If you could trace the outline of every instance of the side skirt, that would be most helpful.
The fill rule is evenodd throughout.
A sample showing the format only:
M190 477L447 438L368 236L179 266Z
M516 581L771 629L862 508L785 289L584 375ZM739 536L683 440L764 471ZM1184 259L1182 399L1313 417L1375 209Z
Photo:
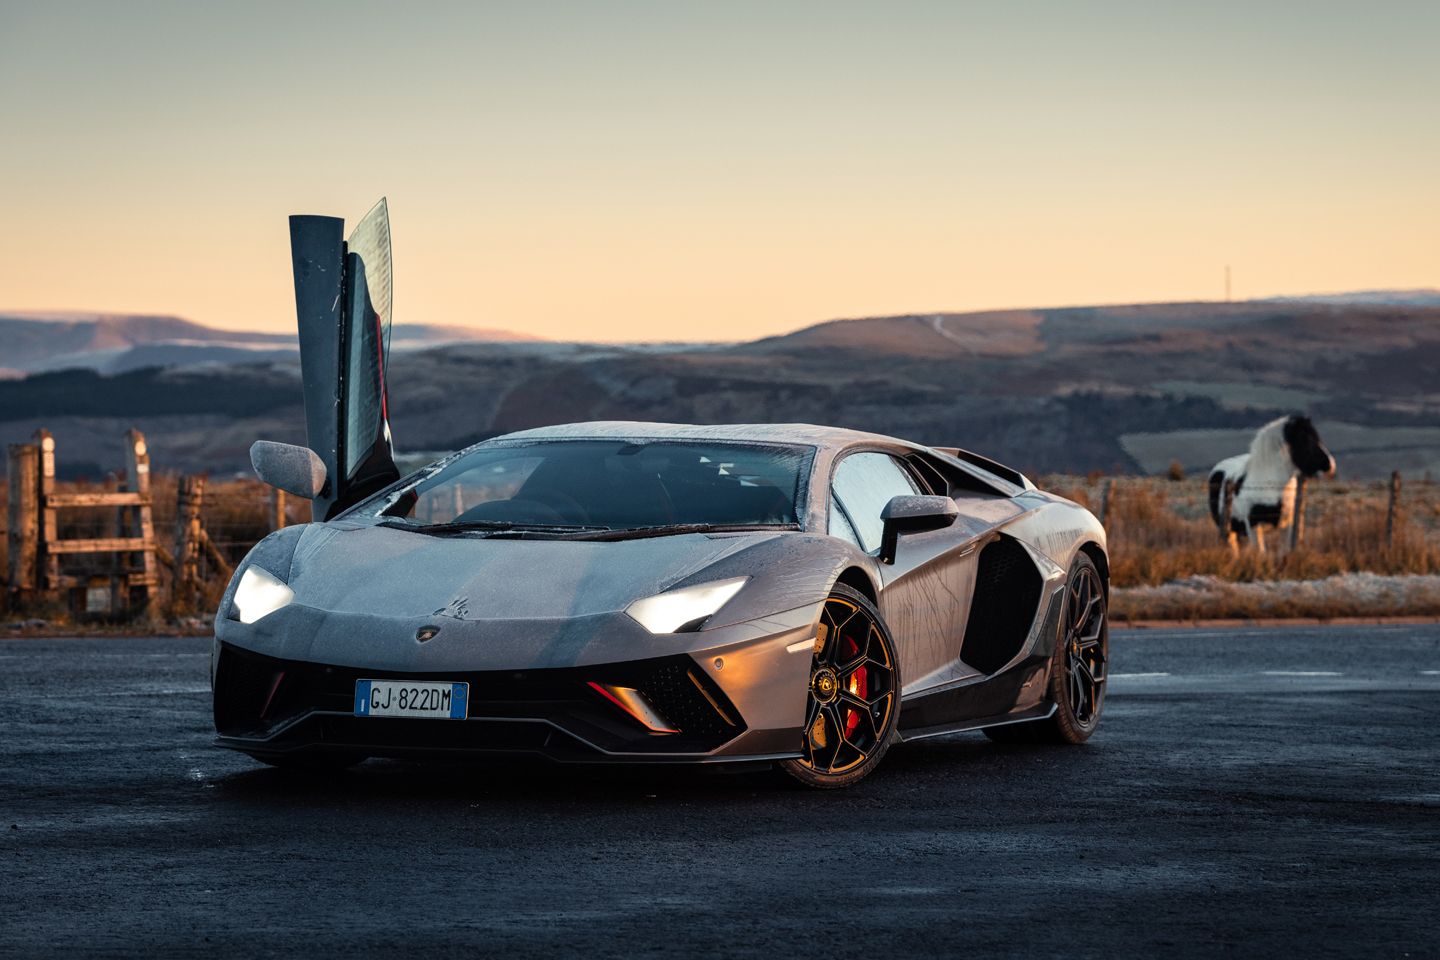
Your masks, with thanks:
M1053 703L1042 703L1026 711L918 729L898 731L900 742L908 742L948 734L978 730L986 728L1045 719L1053 715L1058 706Z

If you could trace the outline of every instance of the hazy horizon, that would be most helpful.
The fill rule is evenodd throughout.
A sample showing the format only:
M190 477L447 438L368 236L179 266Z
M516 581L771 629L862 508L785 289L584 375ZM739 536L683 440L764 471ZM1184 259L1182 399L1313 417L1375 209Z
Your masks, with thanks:
M1339 299L1368 294L1417 294L1440 300L1440 288L1421 287L1416 288L1306 292L1233 300L1150 301L1062 304L1036 304L969 311L942 310L905 313L889 313L833 317L811 320L760 334L753 338L697 338L688 341L654 338L604 339L568 337L549 337L500 323L473 324L456 321L434 324L412 319L396 318L396 325L450 326L473 330L487 330L533 337L540 341L560 342L573 341L638 345L671 342L712 343L731 343L792 333L825 323L904 316L963 315L969 313L996 313L1122 307L1166 306L1192 303L1237 304L1276 301L1350 302ZM10 309L0 307L0 317L47 322L85 321L111 317L147 317L175 319L193 323L223 332L269 334L291 333L288 328L222 327L200 318L178 314L172 311L130 311L26 308ZM1358 301L1362 306L1370 301Z
M1432 105L1440 70L1428 47L1440 23L1435 4L1214 4L1188 10L1136 3L995 5L934 2L687 6L645 2L527 6L261 3L238 8L168 2L29 4L0 0L0 172L8 227L0 236L0 298L19 309L174 315L224 329L282 332L294 325L286 215L317 212L355 219L386 194L395 232L396 322L493 327L564 341L742 341L840 318L1094 304L1223 300L1227 263L1236 300L1332 291L1440 287L1433 252L1440 247L1440 129Z

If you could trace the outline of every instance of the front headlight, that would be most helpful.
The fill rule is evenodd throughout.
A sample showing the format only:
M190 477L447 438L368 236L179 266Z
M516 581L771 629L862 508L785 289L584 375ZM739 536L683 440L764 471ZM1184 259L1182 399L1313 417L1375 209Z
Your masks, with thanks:
M252 564L243 571L233 597L234 617L246 624L252 624L293 601L294 590L264 569Z
M636 601L628 606L625 612L653 634L684 632L697 629L714 614L742 588L749 578L740 577L685 588L656 595Z

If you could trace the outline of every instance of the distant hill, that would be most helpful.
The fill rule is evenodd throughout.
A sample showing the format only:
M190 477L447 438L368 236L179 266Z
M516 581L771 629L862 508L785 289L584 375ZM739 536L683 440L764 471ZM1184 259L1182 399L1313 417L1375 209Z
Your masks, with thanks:
M10 375L83 367L107 373L120 373L144 367L247 362L282 359L298 352L294 334L222 330L172 316L53 313L0 313L0 374ZM392 348L409 349L452 342L509 342L539 339L509 331L438 325L396 325L392 331Z
M1430 288L1415 288L1409 289L1356 291L1328 294L1270 298L1271 302L1308 302L1313 303L1440 307L1440 289Z
M864 318L823 323L784 336L737 344L640 347L525 342L470 342L396 352L391 365L391 405L396 446L403 451L452 449L501 432L556 422L618 418L708 423L806 421L868 429L929 443L967 446L1032 472L1158 471L1176 459L1192 473L1244 448L1254 428L1283 413L1309 412L1337 454L1343 476L1440 473L1440 308L1396 305L1271 302L1146 304ZM119 435L132 423L147 431L157 468L245 472L249 442L257 437L304 442L297 363L292 353L278 360L102 375L93 371L52 372L0 384L0 441L20 440L40 425L56 433L62 470L118 461Z

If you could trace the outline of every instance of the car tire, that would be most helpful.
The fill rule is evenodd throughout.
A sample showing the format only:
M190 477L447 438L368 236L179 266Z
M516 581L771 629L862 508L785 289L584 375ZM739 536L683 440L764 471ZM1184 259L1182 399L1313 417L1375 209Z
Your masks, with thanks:
M830 789L850 786L872 773L896 738L899 714L901 686L898 657L891 634L873 603L863 594L845 584L836 584L824 603L817 624L816 643L807 690L802 758L782 761L779 768L804 787Z
M1038 743L1079 744L1088 740L1098 726L1103 708L1108 664L1108 589L1094 561L1082 551L1076 558L1067 577L1065 601L1051 664L1048 696L1055 708L1052 714L1044 719L985 728L983 732L993 741L1001 743Z

